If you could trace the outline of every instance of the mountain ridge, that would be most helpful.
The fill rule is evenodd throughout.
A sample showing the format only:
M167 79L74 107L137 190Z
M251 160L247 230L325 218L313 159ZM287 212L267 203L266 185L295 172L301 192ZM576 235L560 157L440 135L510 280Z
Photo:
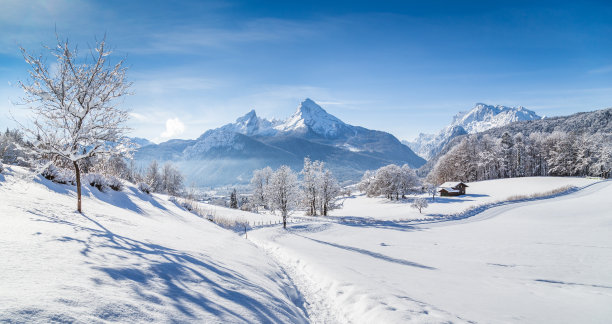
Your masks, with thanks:
M422 166L426 162L391 134L345 123L338 118L328 113L312 100L307 98L302 102L291 116L284 120L270 120L258 116L255 110L250 111L235 121L214 129L208 130L195 140L176 140L143 147L136 152L135 159L143 164L152 160L171 161L185 166L186 176L194 182L208 186L245 183L249 173L255 169L267 166L276 167L285 164L296 170L300 170L305 156L325 162L341 181L357 181L365 170L374 169L387 164L407 164L414 168ZM223 170L224 174L212 174L206 175L196 170ZM237 168L234 173L220 163L230 164Z
M408 146L417 154L427 160L432 158L450 141L457 136L476 133L503 126L519 121L538 120L542 118L533 111L521 106L515 107L510 107L499 105L490 105L482 103L476 103L474 107L467 111L462 111L454 115L451 124L445 127L438 134L427 134L421 133L417 138L412 141L402 141Z

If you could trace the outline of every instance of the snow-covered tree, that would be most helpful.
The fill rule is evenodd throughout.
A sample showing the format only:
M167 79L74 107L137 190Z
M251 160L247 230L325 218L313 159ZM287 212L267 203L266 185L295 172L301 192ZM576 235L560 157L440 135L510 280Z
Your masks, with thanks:
M72 164L76 175L77 195L77 209L81 213L81 173L79 162L84 159L99 155L121 153L129 148L121 143L127 129L124 125L128 118L128 112L118 108L118 99L129 94L128 90L131 84L126 81L126 68L122 60L113 64L109 59L111 52L106 46L105 38L97 42L95 48L85 55L80 55L75 47L71 47L68 41L61 41L58 36L57 46L47 48L55 61L52 65L47 64L46 56L40 55L33 55L21 48L24 59L30 65L29 80L19 84L25 93L24 102L33 114L32 124L24 128L39 153L61 159Z
M304 160L304 165L303 170L299 173L303 176L302 185L304 204L307 208L307 215L316 215L318 205L319 191L321 187L321 183L323 172L323 163L319 161L311 161L307 156Z
M151 191L155 192L159 192L162 188L162 181L161 176L159 170L159 166L158 161L154 160L150 162L145 175L145 181L149 187Z
M265 168L253 171L253 176L250 183L252 194L251 198L253 206L255 209L259 206L264 206L264 208L268 208L268 204L266 200L265 189L266 185L268 185L271 177L274 171L269 167L265 167Z
M171 163L168 162L163 165L160 177L161 183L162 191L170 195L178 195L183 189L183 177L179 170Z
M236 188L235 190L234 188L230 195L230 208L237 209L238 207L238 201Z
M327 216L329 211L335 209L337 206L333 204L335 200L341 193L341 188L331 171L326 169L322 173L320 177L318 193L318 200L320 208L320 214L323 216Z
M429 182L428 182L423 185L423 187L424 191L429 195L431 195L432 199L432 201L435 201L435 197L438 193L438 187L436 184Z
M299 189L298 185L297 174L290 169L290 167L283 165L272 174L269 183L265 186L264 191L267 199L273 208L280 211L283 219L283 228L286 228L286 223L289 213L296 208L299 202Z
M424 198L416 198L411 205L411 207L419 210L419 213L422 213L422 209L427 208L428 206L427 200Z

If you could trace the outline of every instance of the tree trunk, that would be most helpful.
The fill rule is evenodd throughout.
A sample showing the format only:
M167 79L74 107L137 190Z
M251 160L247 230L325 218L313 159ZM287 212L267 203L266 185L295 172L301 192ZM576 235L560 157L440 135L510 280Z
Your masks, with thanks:
M76 172L76 176L77 196L77 201L78 199L77 205L77 209L79 213L82 213L81 202L81 186L80 171L78 163L75 161L73 161L73 164Z
M285 213L283 213L283 228L286 229L286 219L287 217Z

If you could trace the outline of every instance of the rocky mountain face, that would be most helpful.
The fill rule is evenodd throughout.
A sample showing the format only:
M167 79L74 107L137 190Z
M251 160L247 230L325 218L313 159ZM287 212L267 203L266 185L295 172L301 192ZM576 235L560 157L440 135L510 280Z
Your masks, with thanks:
M507 125L519 121L538 120L542 118L534 112L523 107L517 107L495 106L478 103L470 111L461 112L454 116L452 122L437 134L420 134L419 137L412 141L404 141L403 143L407 145L420 156L428 160L435 156L452 139L460 135L477 133L490 129Z
M201 186L216 186L248 183L254 169L270 166L274 168L284 164L291 166L296 171L301 169L304 157L324 161L327 165L341 181L351 181L358 180L365 170L373 169L390 163L407 164L417 169L426 162L391 134L346 124L336 117L328 113L312 100L306 99L300 105L293 115L285 120L269 120L259 117L254 110L239 118L235 122L207 131L196 140L173 140L155 145L148 145L140 148L135 155L135 159L143 165L154 159L161 161L171 161L179 165L186 175L186 183Z

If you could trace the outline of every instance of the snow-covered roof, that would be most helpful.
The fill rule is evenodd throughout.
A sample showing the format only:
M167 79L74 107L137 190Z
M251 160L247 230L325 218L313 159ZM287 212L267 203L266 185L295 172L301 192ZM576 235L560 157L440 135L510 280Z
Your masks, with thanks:
M446 182L442 184L438 187L445 188L453 188L457 186L462 183L467 187L468 186L464 184L466 183L460 182Z
M440 187L440 188L439 192L440 191L444 190L450 193L451 192L459 192L459 190L448 187Z

